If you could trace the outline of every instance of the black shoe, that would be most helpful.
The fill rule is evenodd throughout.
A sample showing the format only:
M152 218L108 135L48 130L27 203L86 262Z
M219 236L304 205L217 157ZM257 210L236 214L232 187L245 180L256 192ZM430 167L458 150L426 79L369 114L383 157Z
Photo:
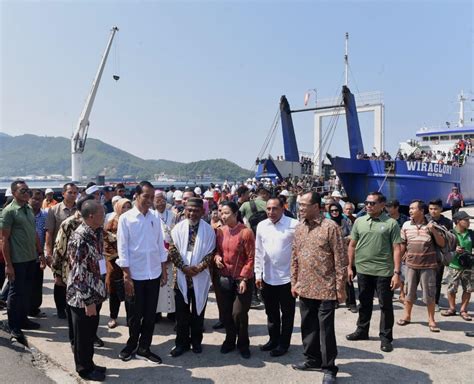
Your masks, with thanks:
M40 324L32 321L28 319L24 322L22 327L21 328L25 330L36 330L40 328Z
M474 331L465 331L465 335L469 337L474 337Z
M177 357L182 355L183 354L187 351L189 350L189 346L185 347L179 346L174 346L170 352L170 355L173 357Z
M94 364L94 370L98 370L97 371L105 373L107 369L105 366L101 366L97 365Z
M280 346L278 346L278 347L274 349L270 352L270 356L274 357L278 357L283 355L287 353L287 349Z
M325 373L323 379L322 384L335 384L336 382L336 376L334 374L330 373Z
M255 298L252 298L251 304L250 307L252 309L259 309L261 307L262 303L261 301Z
M133 354L135 350L135 348L132 348L128 346L126 346L119 354L119 358L123 361L128 361L132 359Z
M293 369L303 371L322 371L320 363L319 365L308 361L304 361L304 362L296 364L293 364L292 367Z
M157 355L153 353L148 349L142 349L140 347L136 353L136 358L139 359L149 361L157 364L161 364L162 363L162 359Z
M176 321L176 317L175 313L168 313L167 316L166 316L169 321L174 322Z
M31 317L40 318L45 318L47 317L46 313L39 310L36 313L36 311L33 313L31 313L27 316Z
M358 313L358 310L356 305L349 305L348 307L350 311L350 312L354 313Z
M197 354L198 354L202 353L202 346L200 343L199 345L195 345L192 347L192 351Z
M226 354L234 350L235 350L236 347L235 344L231 345L224 342L221 347L220 352L224 354Z
M161 312L157 313L156 312L155 319L155 323L160 323L162 320L162 316Z
M215 330L219 329L223 329L224 327L224 325L220 320L218 321L211 327Z
M346 335L346 339L350 341L364 340L368 340L369 339L368 335L358 331L353 332L353 333Z
M17 331L12 330L10 334L11 335L11 339L12 341L16 341L28 347L28 343L26 338L22 331L21 330Z
M242 358L247 359L249 359L251 355L250 351L247 347L247 349L241 350L240 353L242 357Z
M95 336L94 341L94 347L104 347L105 344L104 343L102 339L101 339L97 336Z
M261 351L270 351L278 347L278 343L271 340L266 343L267 344L262 345L259 347Z
M67 317L65 310L61 310L63 311L58 311L57 313L57 317L60 319L66 319Z
M79 376L85 380L90 381L104 381L106 377L104 372L101 372L95 369L90 372L85 374L81 373L79 373Z
M386 341L382 341L380 349L384 352L391 352L393 351L393 347L391 342Z

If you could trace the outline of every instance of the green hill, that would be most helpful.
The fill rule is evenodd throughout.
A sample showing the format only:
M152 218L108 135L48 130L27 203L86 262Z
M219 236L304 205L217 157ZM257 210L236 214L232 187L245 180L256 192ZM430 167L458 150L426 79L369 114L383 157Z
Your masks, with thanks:
M83 159L83 174L91 177L102 174L109 178L121 178L126 175L131 175L139 179L151 179L157 174L164 173L170 177L178 177L183 180L194 180L204 178L211 178L215 180L241 180L252 176L252 172L224 159L216 159L206 160L189 163L183 163L166 160L145 160L96 139L89 138L87 142L87 147ZM0 177L35 175L47 175L56 174L71 175L70 140L62 137L43 137L27 134L19 136L11 136L3 134L0 138Z

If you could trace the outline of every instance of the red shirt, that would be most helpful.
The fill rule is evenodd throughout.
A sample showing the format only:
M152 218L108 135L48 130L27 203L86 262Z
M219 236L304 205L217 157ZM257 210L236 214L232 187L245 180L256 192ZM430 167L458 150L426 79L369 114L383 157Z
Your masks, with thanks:
M252 231L243 224L239 223L235 227L231 229L226 225L217 229L217 240L216 238L217 247L216 256L221 256L223 260L224 268L220 270L223 276L229 276L240 279L245 278L250 279L254 277L254 266L255 244L255 239Z

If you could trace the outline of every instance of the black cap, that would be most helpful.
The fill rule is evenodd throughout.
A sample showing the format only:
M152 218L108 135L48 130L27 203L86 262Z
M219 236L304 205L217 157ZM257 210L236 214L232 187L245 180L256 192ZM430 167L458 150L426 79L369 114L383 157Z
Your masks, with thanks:
M386 206L389 207L399 207L400 205L399 201L396 199L392 200L391 200L386 203Z
M102 190L104 192L113 192L115 190L114 187L110 186L104 186Z
M474 219L474 217L470 216L467 212L463 211L459 211L453 215L453 221L457 222L461 220L468 219Z

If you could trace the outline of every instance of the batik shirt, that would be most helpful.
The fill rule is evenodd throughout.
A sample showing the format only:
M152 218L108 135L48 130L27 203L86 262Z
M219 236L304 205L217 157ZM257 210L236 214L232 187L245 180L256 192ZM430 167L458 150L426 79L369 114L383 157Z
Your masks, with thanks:
M348 262L348 258L344 246L344 241L340 227L332 221L321 216L309 222L305 220L296 227L291 260L291 284L297 291L300 296L304 298L320 300L335 300L345 297L345 286Z
M62 222L57 235L55 241L53 252L53 260L51 268L54 276L58 276L62 278L63 282L67 281L69 271L66 250L67 252L68 242L71 236L83 221L80 214L77 210L74 215Z
M89 305L102 303L106 298L106 291L105 284L102 280L99 264L99 260L103 258L103 231L101 227L95 231L85 223L82 223L71 236L67 248L67 255L70 272L67 281L66 299L68 304L73 307L82 308Z

